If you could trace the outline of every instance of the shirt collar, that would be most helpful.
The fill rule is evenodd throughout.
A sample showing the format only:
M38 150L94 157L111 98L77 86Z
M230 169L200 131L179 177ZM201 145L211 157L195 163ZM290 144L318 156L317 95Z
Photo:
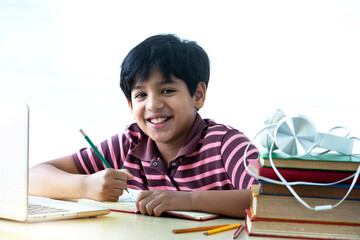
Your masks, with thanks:
M183 146L180 149L178 153L176 158L183 156L192 154L196 149L200 140L203 131L208 125L201 117L199 114L197 114L194 122L192 128L191 128ZM144 134L143 139L139 144L138 143L132 151L132 155L141 160L149 162L153 159L158 157L157 149L156 148L155 143L151 138Z

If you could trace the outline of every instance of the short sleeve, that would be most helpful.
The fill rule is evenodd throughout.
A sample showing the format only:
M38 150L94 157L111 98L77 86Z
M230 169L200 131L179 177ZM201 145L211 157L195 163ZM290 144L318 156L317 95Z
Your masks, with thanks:
M224 163L225 169L229 177L232 184L235 189L248 189L253 184L257 183L257 180L247 172L244 166L244 157L245 149L248 148L247 152L246 157L247 162L257 160L258 156L258 150L243 133L238 131L234 129L230 129L224 136L222 140L222 144L221 151L222 159Z
M102 154L111 167L115 169L121 169L127 153L130 146L130 142L126 135L127 134L119 134L112 137L102 142L96 146L101 154ZM106 166L92 148L88 147L89 148L83 148L78 151L72 155L73 160L79 172L83 174L91 174L97 172L106 168Z

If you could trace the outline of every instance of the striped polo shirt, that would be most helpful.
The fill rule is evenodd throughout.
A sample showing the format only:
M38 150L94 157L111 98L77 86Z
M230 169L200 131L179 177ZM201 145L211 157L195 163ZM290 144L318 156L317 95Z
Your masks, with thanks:
M154 141L145 134L144 134L136 123L129 125L123 134L116 135L96 146L113 168L118 169L127 169L135 178L127 181L128 187L137 189L148 190L156 189L167 190L181 190L185 191L206 190L219 190L246 189L251 187L249 186L257 181L246 172L243 163L244 151L250 141L243 133L233 128L222 124L218 124L211 120L207 119L202 119L198 114L186 140L184 145L179 151L175 159L168 162L167 164L160 158ZM96 172L106 167L91 148L85 148L80 150L72 155L74 161L80 173L85 174L90 174ZM258 152L254 145L250 145L246 158L249 160L256 160L258 156Z

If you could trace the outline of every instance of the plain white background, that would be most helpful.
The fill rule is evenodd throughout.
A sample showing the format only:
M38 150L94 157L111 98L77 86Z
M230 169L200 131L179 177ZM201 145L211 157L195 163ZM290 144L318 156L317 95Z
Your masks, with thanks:
M78 131L82 127L94 142L98 143L115 134L123 131L125 127L133 121L124 96L119 87L120 64L129 50L149 36L161 33L174 33L183 38L197 41L207 52L211 60L211 75L205 107L199 112L202 116L237 128L252 138L263 126L263 122L270 111L280 107L290 115L301 113L311 118L320 132L326 132L335 125L343 125L351 129L351 135L360 137L360 121L359 90L360 68L360 1L226 1L192 0L174 1L146 0L122 1L81 1L1 0L0 5L0 100L22 101L28 103L31 112L30 165L73 153L87 144Z

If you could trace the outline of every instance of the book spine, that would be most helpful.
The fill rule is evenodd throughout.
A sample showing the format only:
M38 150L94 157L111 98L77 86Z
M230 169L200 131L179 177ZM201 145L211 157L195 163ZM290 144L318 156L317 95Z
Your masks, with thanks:
M302 197L316 197L325 198L342 199L346 194L350 188L350 184L335 184L337 185L325 186L298 185L291 186L297 194ZM290 192L286 186L277 184L269 183L260 180L260 189L259 194L277 195L288 196L292 196L291 192ZM346 199L360 200L360 183L359 185L355 185L349 194Z
M359 239L360 230L359 225L354 225L330 224L322 222L296 221L287 220L267 219L256 218L252 216L251 212L249 209L245 210L246 214L245 221L246 230L249 236L273 237L280 238L312 239ZM283 230L279 232L279 228Z
M296 181L316 182L321 183L330 183L338 181L348 177L352 175L352 172L338 171L313 170L295 169L278 169L281 175L289 182ZM260 167L258 169L258 175L264 177L269 178L275 180L280 180L272 168ZM351 183L353 179L351 178L341 183L347 183L347 184ZM358 178L356 183L360 185L360 178Z
M359 201L349 200L345 200L338 206L330 210L322 211L315 211L307 208L298 202L294 197L288 196L258 195L253 195L251 205L254 216L258 218L283 219L288 220L318 221L339 223L360 224L360 206ZM338 199L310 198L302 198L305 202L311 206L333 205L337 203Z

